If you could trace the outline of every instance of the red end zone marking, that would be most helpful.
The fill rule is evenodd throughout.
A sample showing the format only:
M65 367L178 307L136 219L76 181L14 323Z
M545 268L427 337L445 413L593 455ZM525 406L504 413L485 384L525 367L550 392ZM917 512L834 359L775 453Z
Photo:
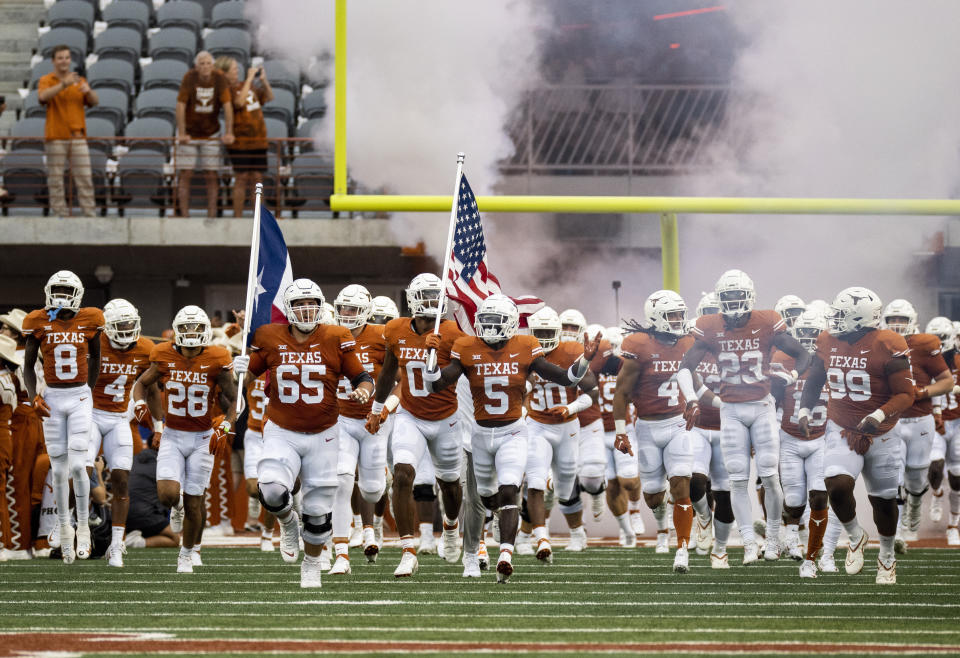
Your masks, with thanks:
M306 654L318 652L337 653L403 652L418 651L446 652L479 651L580 653L584 652L711 653L767 653L790 654L829 653L878 654L921 653L931 654L960 652L960 645L781 642L705 642L551 643L520 642L516 643L439 641L435 642L395 641L312 640L172 639L144 633L74 633L2 632L0 636L0 656L13 656L51 652L114 654L221 653L289 653Z

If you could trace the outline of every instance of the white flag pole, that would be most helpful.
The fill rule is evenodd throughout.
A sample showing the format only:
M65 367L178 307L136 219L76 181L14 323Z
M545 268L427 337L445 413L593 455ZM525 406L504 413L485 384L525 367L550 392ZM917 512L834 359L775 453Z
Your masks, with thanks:
M261 203L263 188L262 183L257 183L255 190L255 202L250 257L249 262L246 299L241 347L241 355L245 356L247 352L247 339L250 329L252 310L257 284L257 269L260 237ZM245 394L242 385L237 392L236 409L238 415L242 412Z
M451 258L454 235L457 218L460 184L465 156L464 152L458 152L457 157L457 167L448 232L448 237L443 261L441 279L441 289L438 304L438 312L435 324L434 332L438 334L443 315L439 311L443 309L446 298L446 288ZM436 368L437 362L436 350L430 350L427 361L427 369L432 370Z

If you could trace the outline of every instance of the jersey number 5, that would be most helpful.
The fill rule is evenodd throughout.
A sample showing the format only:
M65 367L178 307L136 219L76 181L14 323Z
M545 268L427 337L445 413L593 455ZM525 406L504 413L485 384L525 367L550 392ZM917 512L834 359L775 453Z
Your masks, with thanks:
M292 404L302 400L308 404L314 404L322 401L324 393L324 385L321 379L326 373L326 365L304 365L300 367L293 365L283 365L276 368L278 394L280 402L287 404ZM306 390L301 394L301 388Z

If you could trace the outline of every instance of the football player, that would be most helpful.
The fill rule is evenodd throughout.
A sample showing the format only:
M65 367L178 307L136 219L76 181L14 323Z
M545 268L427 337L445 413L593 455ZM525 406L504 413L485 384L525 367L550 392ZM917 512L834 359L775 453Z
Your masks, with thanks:
M614 399L614 413L617 449L637 454L643 496L657 521L657 552L668 552L667 507L665 497L668 484L674 505L673 514L678 543L673 568L678 573L689 572L688 548L694 513L690 496L693 455L690 434L685 422L675 375L683 356L695 341L688 333L686 314L687 307L680 295L670 290L660 290L651 294L644 303L644 315L648 328L628 335L620 349L625 362L619 374ZM638 419L635 426L636 441L632 448L626 430L626 414L628 401L633 401Z
M23 332L27 337L25 349L23 375L27 394L39 415L44 416L44 438L50 461L60 532L63 561L69 565L75 558L88 559L91 551L90 529L88 524L89 492L90 487L85 465L92 419L92 391L95 387L100 369L100 335L105 319L100 309L80 307L84 291L81 281L74 273L64 270L52 275L45 286L45 309L30 312L23 322ZM74 552L74 531L70 522L69 479L73 481L77 517L76 548ZM42 359L46 390L42 396L37 395L36 362L39 354Z
M895 429L905 446L903 482L906 500L899 524L895 546L900 551L905 550L907 540L915 540L921 519L922 496L927 491L927 480L931 459L931 452L936 431L932 398L951 392L954 384L952 375L943 357L941 343L938 337L928 333L920 333L917 321L917 314L911 303L901 298L888 303L881 316L881 327L896 332L905 338L909 351L908 356L915 386L915 400L912 406L904 411Z
M879 585L896 583L894 543L898 514L896 499L899 473L903 460L901 443L893 430L900 415L913 405L914 398L907 344L903 337L891 331L879 329L882 304L876 294L866 288L852 287L841 291L834 300L827 318L829 332L820 332L816 352L802 395L798 417L800 430L810 437L813 414L825 382L830 387L825 438L824 476L831 507L847 532L850 541L845 564L847 574L856 574L862 571L867 535L857 522L854 489L856 478L862 474L880 537L880 548L876 581Z
M753 281L741 270L729 270L719 278L715 290L721 310L719 314L699 317L692 331L697 340L684 357L676 379L686 402L685 416L691 429L700 411L698 393L693 384L693 373L708 352L715 354L720 372L719 396L723 403L721 410L721 444L724 462L731 484L731 502L744 545L744 565L756 562L759 551L752 523L752 507L749 494L750 456L754 454L758 472L766 492L767 525L765 559L779 559L778 539L782 512L782 493L779 477L779 436L775 405L770 394L769 366L773 348L779 349L797 360L797 371L803 373L811 356L786 330L786 324L776 311L754 310L755 291Z
M828 392L824 390L811 412L806 432L801 431L799 425L799 404L808 373L794 379L795 359L781 352L776 352L772 362L783 367L783 373L774 381L773 393L783 411L780 429L780 477L784 494L784 513L787 547L792 558L802 560L799 573L801 578L815 578L817 574L815 559L822 546L827 523L828 502L823 473L824 436L826 420ZM816 353L818 336L826 330L826 320L814 311L806 311L793 319L791 333L810 354ZM800 547L799 526L808 497L810 506L810 521L807 549L805 555Z
M580 465L578 471L578 481L580 488L591 496L593 520L599 520L603 513L607 483L606 474L606 449L600 400L598 396L598 401L577 415L580 426ZM596 338L603 339L604 328L598 324L589 324L582 335L589 340Z
M391 320L384 330L386 351L378 382L376 398L368 418L367 429L373 435L379 430L383 406L400 371L400 405L396 413L391 440L393 460L393 508L403 551L400 563L394 573L395 577L410 577L418 571L417 549L414 545L413 491L419 462L429 452L443 500L444 560L455 563L460 555L458 525L462 493L460 478L462 435L458 417L456 392L453 388L431 395L424 377L430 348L427 344L428 336L432 334L437 316L443 316L446 304L441 305L442 284L438 276L424 272L413 279L405 292L412 317ZM436 351L438 368L446 367L450 362L450 350L455 340L463 336L455 322L447 320L439 323L440 344Z
M345 377L354 389L347 398L361 404L368 400L373 390L373 381L356 354L356 340L347 328L321 324L324 298L319 285L307 279L297 279L284 290L284 306L289 324L274 323L260 327L253 336L251 355L234 357L234 369L257 378L269 370L267 420L264 426L264 450L258 469L258 483L261 502L281 523L281 556L285 562L295 562L299 554L300 526L293 504L293 492L298 475L302 485L303 535L305 557L301 565L301 588L321 587L321 552L332 531L332 513L337 487L337 466L339 445L337 392L341 379Z
M171 526L176 533L182 529L182 543L177 563L177 573L193 573L193 566L201 566L199 546L204 524L204 492L209 485L216 453L232 441L237 388L231 372L231 356L225 347L210 344L212 333L208 315L197 306L189 305L179 311L173 319L174 340L156 345L149 356L150 366L137 380L133 387L134 413L141 423L155 428L154 443L160 438L157 459L157 494L162 505L171 508ZM147 391L156 384L163 384L164 402L162 408ZM221 412L225 418L214 427L215 419ZM164 423L162 427L153 423L161 417Z
M932 492L930 511L930 520L938 524L942 518L942 487L945 467L948 474L950 516L947 527L947 544L953 546L960 545L960 532L957 527L960 517L960 438L956 437L960 429L960 407L956 386L960 369L960 361L956 347L956 333L952 322L944 317L934 317L927 325L926 332L937 336L941 343L942 354L953 375L955 387L942 397L942 416L937 423L937 432L934 436L928 478Z
M274 551L273 534L275 523L275 516L264 508L261 513L259 503L258 470L259 463L263 456L263 429L266 406L266 388L267 376L265 372L248 384L245 393L248 412L246 429L243 438L244 457L243 468L246 490L251 502L248 511L248 524L255 523L259 515L263 513L263 524L261 528L260 549L264 552ZM243 333L235 335L242 337Z
M389 321L399 317L399 311L394 301L387 296L377 296L372 299L370 318L370 324L386 325ZM373 526L375 539L378 546L382 546L382 524L385 511L389 501L389 495L386 491L375 506ZM399 403L399 396L391 393L385 405L388 409L383 418L384 423L390 414L394 412ZM392 422L390 427L385 430L388 437L388 446L392 428ZM392 466L392 462L388 462L388 466Z
M578 414L593 405L598 396L595 375L588 373L574 385L563 385L545 379L534 371L531 380L532 388L526 400L528 433L527 480L527 512L532 526L537 558L545 562L552 562L552 551L547 535L544 496L551 468L559 507L570 528L570 541L566 550L585 551L587 539L582 523L582 506L576 481L579 458L579 429ZM565 340L561 340L564 324L552 308L545 306L528 318L528 326L542 347L545 360L563 370L570 369L584 354L584 345L573 337L573 330L585 328L585 322L569 322ZM598 484L585 482L585 487Z
M368 400L362 404L351 399L352 386L345 376L339 383L340 414L339 418L340 444L337 474L339 485L333 519L336 560L329 574L349 574L351 570L348 552L349 526L351 519L350 503L354 488L355 474L360 473L357 481L361 496L360 509L362 520L364 553L369 561L374 562L379 551L379 545L375 540L373 526L374 506L385 493L386 452L389 427L383 426L377 434L371 435L364 427L373 401ZM383 363L385 348L383 326L368 323L372 302L369 292L361 285L353 284L341 289L334 302L336 324L350 331L357 342L356 353L364 369L375 380Z
M107 552L109 566L123 567L125 525L129 507L128 480L133 458L133 434L127 413L133 384L149 367L151 353L156 344L141 335L141 324L138 310L127 300L118 298L107 303L103 310L105 321L103 333L100 337L100 374L93 392L92 428L87 456L87 470L92 475L95 461L102 446L105 460L110 469L112 500L112 540ZM154 384L147 393L159 400L160 390ZM161 422L156 420L156 426L148 429L155 432L162 431Z
M595 356L600 340L598 335L586 343L583 354L565 370L543 358L543 349L535 337L524 335L518 336L519 312L511 298L496 293L484 299L477 311L474 326L476 336L465 336L455 342L450 354L450 364L441 370L426 371L426 377L433 391L441 391L458 381L462 374L468 376L473 402L475 422L471 439L474 472L478 491L487 509L500 514L500 553L497 565L497 582L506 582L513 572L512 557L519 520L518 498L528 455L528 431L521 418L527 378L534 373L547 381L566 387L576 386L588 371L589 361ZM430 337L428 348L439 344L439 337Z
M786 323L788 330L793 328L795 322L806 309L806 307L802 299L795 295L789 294L781 297L776 303L774 309Z

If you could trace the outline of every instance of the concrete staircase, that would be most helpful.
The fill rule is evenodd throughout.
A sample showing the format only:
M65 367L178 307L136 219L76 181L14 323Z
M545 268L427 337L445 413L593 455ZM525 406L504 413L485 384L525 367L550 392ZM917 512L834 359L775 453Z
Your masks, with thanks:
M7 109L0 117L0 134L9 134L10 127L16 120L16 112L22 105L17 91L30 77L30 60L37 45L37 28L47 13L42 0L0 0L0 95L5 96Z

